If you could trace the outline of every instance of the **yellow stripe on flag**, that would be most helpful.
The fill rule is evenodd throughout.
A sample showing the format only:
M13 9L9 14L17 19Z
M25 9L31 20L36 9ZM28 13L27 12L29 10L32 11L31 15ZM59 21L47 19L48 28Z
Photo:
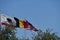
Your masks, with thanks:
M19 26L20 28L24 28L23 21L24 20L19 20Z

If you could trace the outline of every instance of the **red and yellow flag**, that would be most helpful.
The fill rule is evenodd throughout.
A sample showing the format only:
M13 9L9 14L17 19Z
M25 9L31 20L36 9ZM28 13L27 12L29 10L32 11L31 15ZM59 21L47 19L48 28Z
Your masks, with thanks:
M20 20L16 18L14 18L16 21L16 27L23 28L30 30L39 31L34 27L36 26L34 26L29 22L26 20Z

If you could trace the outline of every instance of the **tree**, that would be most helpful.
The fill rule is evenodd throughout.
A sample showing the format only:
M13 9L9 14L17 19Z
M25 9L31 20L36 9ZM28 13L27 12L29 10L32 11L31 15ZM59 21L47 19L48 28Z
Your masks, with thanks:
M15 35L16 32L14 32L16 31L8 27L4 27L6 28L1 29L3 28L0 29L0 40L18 40L16 36Z
M45 31L47 32L43 32L42 30L40 30L38 31L36 36L33 36L33 40L60 40L60 36L59 38L55 33L52 33L48 30Z

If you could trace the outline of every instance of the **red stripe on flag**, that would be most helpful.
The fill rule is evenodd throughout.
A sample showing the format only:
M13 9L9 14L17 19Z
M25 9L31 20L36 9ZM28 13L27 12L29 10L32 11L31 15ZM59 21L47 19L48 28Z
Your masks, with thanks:
M15 26L13 25L7 24L9 23L2 22L2 25L9 26L7 27L15 28Z

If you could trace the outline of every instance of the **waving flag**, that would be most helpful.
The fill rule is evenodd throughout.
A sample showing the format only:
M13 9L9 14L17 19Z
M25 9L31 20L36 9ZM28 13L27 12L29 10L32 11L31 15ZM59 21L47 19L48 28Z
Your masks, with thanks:
M33 25L26 20L19 20L18 18L14 17L14 18L16 22L16 27L23 28L30 30L38 31Z
M16 20L15 22L14 18L9 17L3 14L0 14L1 19L0 17L1 22L0 23L3 25L11 27L15 27L16 23Z

